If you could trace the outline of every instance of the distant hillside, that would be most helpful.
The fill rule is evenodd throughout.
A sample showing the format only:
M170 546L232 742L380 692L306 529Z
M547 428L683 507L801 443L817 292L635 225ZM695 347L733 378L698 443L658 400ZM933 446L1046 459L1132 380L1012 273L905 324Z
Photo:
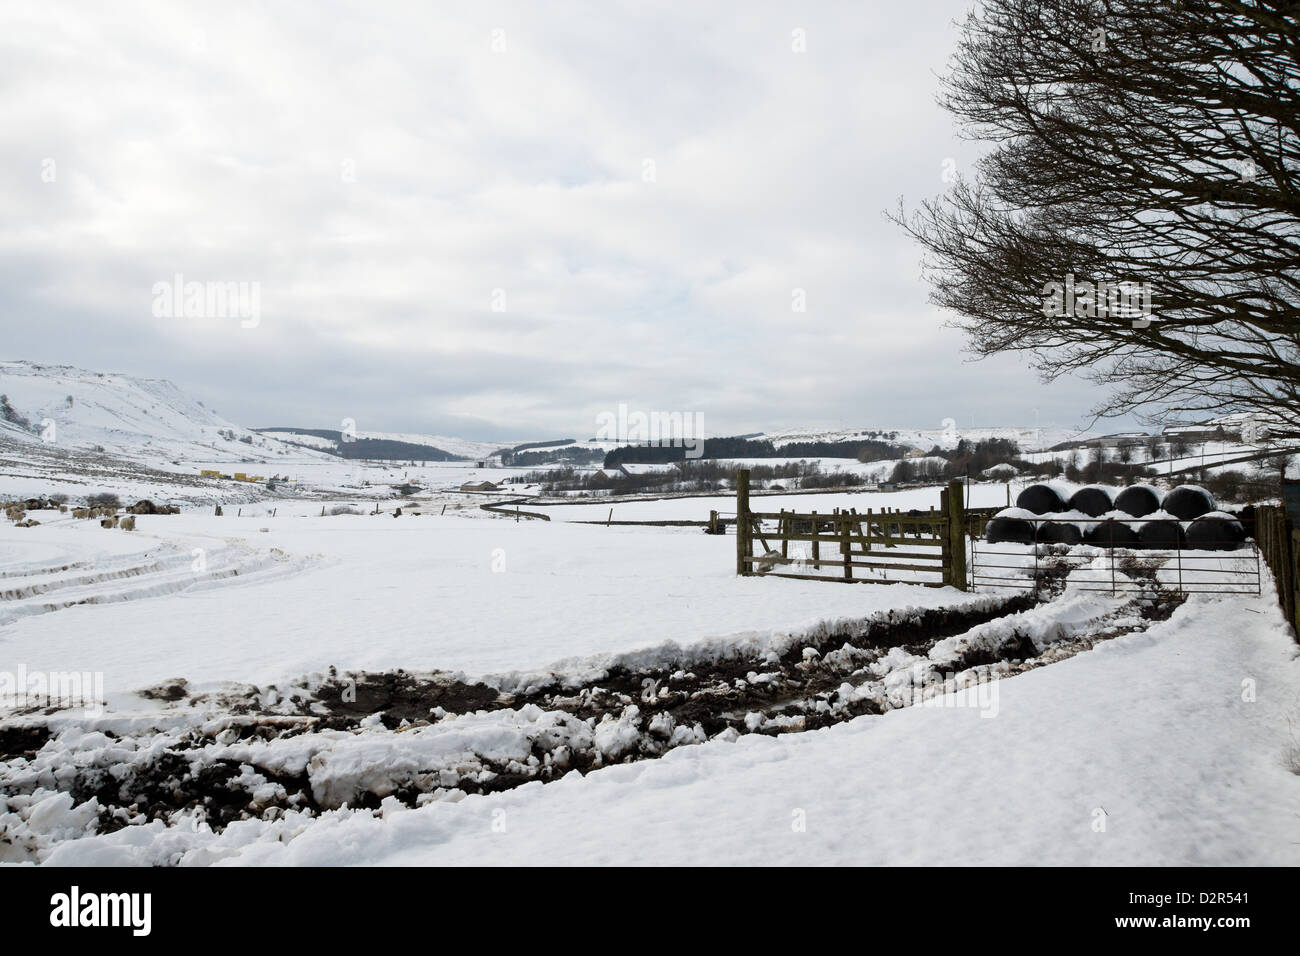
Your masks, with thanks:
M226 420L187 395L169 381L21 361L0 361L0 432L10 440L43 444L58 448L94 451L155 463L185 460L245 462L271 462L290 452L289 446Z
M345 441L341 430L299 428L282 426L255 430L261 434L275 440L321 451L347 459L426 461L451 461L466 460L466 456L452 453L427 443L407 441L384 437L376 437L374 433L359 433L353 440Z

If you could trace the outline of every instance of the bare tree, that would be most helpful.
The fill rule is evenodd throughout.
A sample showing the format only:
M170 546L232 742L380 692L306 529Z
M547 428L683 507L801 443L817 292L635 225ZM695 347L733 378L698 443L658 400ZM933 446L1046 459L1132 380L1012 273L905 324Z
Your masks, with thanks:
M941 100L971 137L993 144L972 178L959 178L946 195L896 219L926 248L924 267L936 303L955 312L975 355L1026 352L1046 380L1077 371L1108 387L1095 413L1102 416L1134 412L1149 422L1193 412L1255 412L1277 436L1300 436L1300 11L1287 0L986 0L967 20ZM1150 294L1151 315L1141 308L1144 294Z

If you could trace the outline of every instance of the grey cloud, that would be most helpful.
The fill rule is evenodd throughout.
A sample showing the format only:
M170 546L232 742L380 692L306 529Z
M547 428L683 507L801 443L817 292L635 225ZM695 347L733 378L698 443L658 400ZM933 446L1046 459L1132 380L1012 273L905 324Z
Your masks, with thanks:
M916 252L881 211L941 191L944 160L968 170L976 155L932 102L965 0L918 5L737 3L721 5L334 4L326 8L232 4L210 11L138 4L8 7L0 16L0 196L7 218L0 234L0 295L10 356L167 377L246 424L328 425L346 414L376 429L451 432L492 439L584 434L597 411L624 401L702 412L712 434L792 425L935 425L944 417L1024 425L1034 406L1046 420L1074 423L1093 399L1078 381L1045 387L1014 360L964 366L960 340L927 303ZM192 280L260 282L264 319L256 330L218 321L157 320L149 311L151 286L180 272ZM57 160L57 182L41 181L41 160ZM793 29L806 29L807 53L791 52ZM505 30L506 53L492 53L493 29ZM804 290L808 312L792 312L793 290ZM505 293L506 312L493 312L494 289Z

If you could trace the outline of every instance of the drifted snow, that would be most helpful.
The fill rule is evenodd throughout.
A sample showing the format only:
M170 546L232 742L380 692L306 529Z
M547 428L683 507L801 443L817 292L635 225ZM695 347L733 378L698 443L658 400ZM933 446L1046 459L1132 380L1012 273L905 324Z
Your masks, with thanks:
M493 795L436 800L411 810L387 800L379 811L334 810L312 818L292 810L274 821L243 821L215 835L204 827L146 825L61 843L48 855L48 863L315 864L443 865L508 863L765 864L825 863L914 864L1294 865L1300 862L1300 778L1287 771L1288 721L1300 693L1300 667L1292 637L1271 600L1193 598L1168 621L1103 644L1078 656L998 682L997 715L989 720L977 708L916 706L815 731L778 737L727 734L705 744L674 749L659 759L615 766ZM1024 614L1017 625L1037 641L1080 625L1105 610L1089 597ZM68 822L68 802L45 796L39 807L58 823ZM617 746L621 730L614 720L601 732L607 746ZM907 665L905 652L895 651L895 664Z

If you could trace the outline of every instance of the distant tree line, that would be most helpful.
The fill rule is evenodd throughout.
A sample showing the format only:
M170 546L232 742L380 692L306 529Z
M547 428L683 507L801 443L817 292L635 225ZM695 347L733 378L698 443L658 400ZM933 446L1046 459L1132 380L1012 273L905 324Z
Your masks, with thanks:
M1214 496L1217 502L1245 503L1266 501L1279 497L1279 476L1276 470L1266 469L1251 473L1235 470L1226 470L1215 472L1204 471L1196 475L1193 482L1205 488Z
M522 443L509 448L503 448L497 453L503 456L533 449L548 448L556 448L575 444L575 439L565 439L561 440L541 441Z
M605 454L599 450L582 447L560 447L547 450L529 451L506 451L501 456L503 465L510 467L531 467L553 463L590 464L601 462Z
M510 483L537 484L545 494L579 493L620 495L653 492L705 492L729 486L738 467L734 461L702 459L683 462L674 470L640 475L612 473L613 466L606 466L610 471L591 473L569 467L532 471L511 479ZM861 475L839 471L823 471L817 462L798 461L749 466L751 481L758 483L785 482L788 489L803 488L853 487L863 484L865 480Z
M358 438L348 442L340 441L337 446L339 456L346 459L366 459L428 461L452 461L465 460L464 456L455 455L432 446L387 439Z
M539 464L566 463L573 464L594 464L604 459L603 451L580 446L571 437L558 441L532 441L507 449L500 449L497 453L501 463L508 467L535 467Z
M255 429L259 432L273 432L317 437L333 441L336 445L334 453L345 459L427 461L453 461L466 460L464 456L455 455L433 446L387 439L360 438L345 442L340 430L281 427Z
M889 479L897 484L915 481L948 479L967 476L978 478L985 471L997 465L1009 464L1019 473L1038 471L1039 466L1022 458L1018 444L1013 439L991 438L972 442L962 438L954 448L946 449L935 445L922 459L906 459L898 461Z
M701 459L686 459L687 449L681 446L651 445L632 445L616 448L606 455L603 463L606 468L626 463L667 463L706 459L819 458L849 458L864 462L877 461L900 457L907 452L907 447L875 439L854 442L804 441L775 446L771 440L734 437L704 438Z

